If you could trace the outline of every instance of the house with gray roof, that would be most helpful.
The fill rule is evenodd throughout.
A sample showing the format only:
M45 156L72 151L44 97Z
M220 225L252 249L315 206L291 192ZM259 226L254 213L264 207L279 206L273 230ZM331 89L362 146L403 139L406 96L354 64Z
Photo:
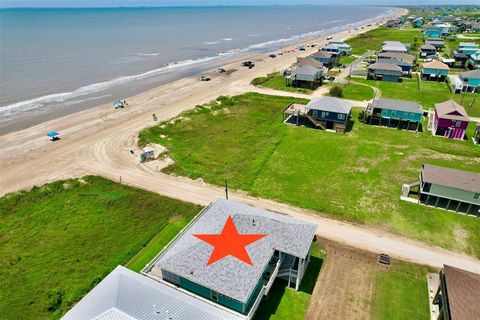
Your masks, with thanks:
M398 41L385 41L383 44L381 51L386 52L402 52L406 53L408 50L407 46L404 44Z
M303 63L299 65L296 69L292 70L290 74L286 75L285 78L287 86L294 87L299 87L313 89L317 88L321 84L326 71L325 67L318 67L314 66L315 62L320 63L316 60L312 59L313 61L310 63Z
M338 98L325 96L313 99L305 106L305 117L317 128L343 133L347 130L349 121L351 117L352 105L349 101Z
M141 272L155 280L173 285L203 300L226 309L245 319L252 319L263 297L267 295L274 281L283 280L298 290L310 260L310 250L315 237L316 225L298 220L284 215L263 210L244 204L229 200L220 199L206 207L178 234L176 238L159 253ZM220 234L230 216L239 234L265 234L266 236L246 246L252 266L232 256L227 256L207 266L213 247L194 236L198 234Z
M393 99L380 98L380 99L375 100L367 106L366 113L367 118L366 121L369 124L398 128L401 129L414 130L419 131L424 111L421 105L418 102Z
M381 62L378 61L368 66L367 79L385 81L395 82L399 82L400 78L403 74L402 68L397 65L391 63Z
M453 211L480 216L480 174L454 169L427 164L423 164L421 169L419 185L419 202L426 205Z
M227 319L236 320L245 320L245 317L240 316L230 310L207 302L193 295L182 291L171 285L159 282L141 274L132 271L119 265L64 315L63 320L89 320L93 319L110 320L161 320L165 319L186 320L223 320Z

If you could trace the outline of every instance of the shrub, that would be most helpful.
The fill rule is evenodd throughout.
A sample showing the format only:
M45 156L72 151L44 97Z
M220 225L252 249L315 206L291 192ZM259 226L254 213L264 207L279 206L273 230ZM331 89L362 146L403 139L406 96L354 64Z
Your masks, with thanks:
M343 89L342 87L338 85L334 85L330 90L329 92L331 96L336 97L342 97L343 95Z

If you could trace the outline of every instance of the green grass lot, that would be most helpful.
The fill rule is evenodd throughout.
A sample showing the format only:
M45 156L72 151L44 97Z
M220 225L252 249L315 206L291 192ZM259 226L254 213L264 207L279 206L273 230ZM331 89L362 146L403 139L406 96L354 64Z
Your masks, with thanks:
M59 181L26 191L10 194L0 198L0 312L2 319L58 319L111 271L118 265L126 263L153 238L156 245L152 249L162 248L163 243L168 242L177 232L169 221L173 221L174 226L184 220L189 220L200 211L200 207L154 194L146 191L129 187L99 177L89 176L79 180ZM141 269L148 260L136 259L128 266L135 270ZM154 255L149 246L144 250L148 252L147 258ZM160 231L165 239L156 236Z
M373 99L374 93L374 91L371 87L359 84L353 83L348 83L343 89L343 98L347 99L356 100L368 100Z
M415 36L418 38L418 45L420 45L422 41L423 36L420 28L414 29L397 29L382 27L375 29L359 35L345 41L353 47L351 53L355 55L362 55L368 50L377 50L381 49L383 42L388 40L395 41L399 41L403 43L409 43L413 45Z
M451 92L447 83L430 81L419 81L415 78L411 79L405 79L400 83L381 81L368 80L361 78L353 78L354 81L370 85L380 89L382 97L406 100L417 101L423 105L424 109L433 108L434 104L446 101L447 100L452 99L464 106L470 116L480 116L480 99L479 95L473 94L456 94Z
M468 39L455 37L455 38L450 37L445 40L445 48L443 48L443 52L447 54L449 56L452 54L453 50L458 49L459 43L462 42L472 42L476 43L480 45L480 38L478 37L472 37Z
M183 114L184 120L179 119L143 130L139 136L141 144L156 142L166 146L176 163L165 171L196 179L201 177L207 182L223 186L226 179L231 188L245 190L252 195L271 199L314 210L332 217L367 224L391 232L476 256L480 256L480 220L465 216L402 201L399 198L402 183L417 180L421 163L427 163L480 172L480 149L470 141L456 141L435 137L428 133L418 133L377 127L359 123L357 119L358 109L353 112L354 123L352 131L346 134L337 134L284 124L282 111L294 98L272 96L251 93L231 98L220 97L221 105L213 102L208 106L199 106Z
M375 280L373 296L371 307L372 319L395 320L401 320L405 319L420 320L426 319L429 312L428 300L427 273L434 271L425 267L394 260L393 265L389 270L375 270Z
M250 83L254 85L272 89L298 93L311 94L312 90L305 88L296 88L287 86L285 78L278 72L270 74L265 77L261 77L253 79Z
M314 245L312 249L311 259L298 292L293 288L287 287L287 283L277 279L272 286L268 296L261 303L254 318L256 320L281 320L285 319L294 320L301 320L305 319L305 314L309 306L310 298L317 280L319 273L325 257L318 245Z
M343 56L339 59L339 63L342 64L346 65L350 64L359 58L357 57L359 56L355 56L349 55L347 56Z

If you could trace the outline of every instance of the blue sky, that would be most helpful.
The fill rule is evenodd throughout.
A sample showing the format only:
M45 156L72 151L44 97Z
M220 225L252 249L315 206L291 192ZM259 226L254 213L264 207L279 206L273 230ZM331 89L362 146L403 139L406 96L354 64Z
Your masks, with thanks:
M289 4L372 4L395 5L420 4L479 4L478 0L386 0L339 0L335 1L327 0L246 0L242 1L238 0L182 0L178 1L170 0L0 0L0 7L20 7L24 6L31 7L106 7L129 6L164 6L219 5L253 5L276 4L286 5Z

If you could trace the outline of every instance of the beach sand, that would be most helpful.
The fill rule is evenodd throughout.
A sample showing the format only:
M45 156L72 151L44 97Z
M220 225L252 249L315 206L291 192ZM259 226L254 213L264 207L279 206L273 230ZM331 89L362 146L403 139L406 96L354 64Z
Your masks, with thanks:
M254 55L241 60L249 59L257 63L253 69L241 67L239 61L235 61L225 66L228 72L220 75L213 70L209 73L213 79L208 82L198 81L197 77L185 78L153 89L134 96L127 99L129 107L119 110L114 110L110 103L42 123L29 128L0 136L0 166L2 170L0 177L0 195L57 180L82 176L88 174L100 174L107 177L120 179L120 172L127 169L136 170L146 170L138 165L138 154L131 157L129 149L137 149L136 143L138 132L144 128L174 117L183 111L213 100L221 95L237 95L251 90L250 81L255 77L264 76L269 73L282 70L295 62L297 57L306 56L318 50L318 48L309 48L305 51L292 50L296 47L284 48L285 53L272 60L265 54ZM382 23L390 18L405 14L406 10L398 9L395 13L376 22L368 22L361 28L347 30L334 35L334 39L344 39L375 28L377 22ZM60 131L62 140L50 142L45 133L53 130ZM327 40L323 39L310 40L305 43L324 44ZM152 118L154 112L159 120L155 123Z

